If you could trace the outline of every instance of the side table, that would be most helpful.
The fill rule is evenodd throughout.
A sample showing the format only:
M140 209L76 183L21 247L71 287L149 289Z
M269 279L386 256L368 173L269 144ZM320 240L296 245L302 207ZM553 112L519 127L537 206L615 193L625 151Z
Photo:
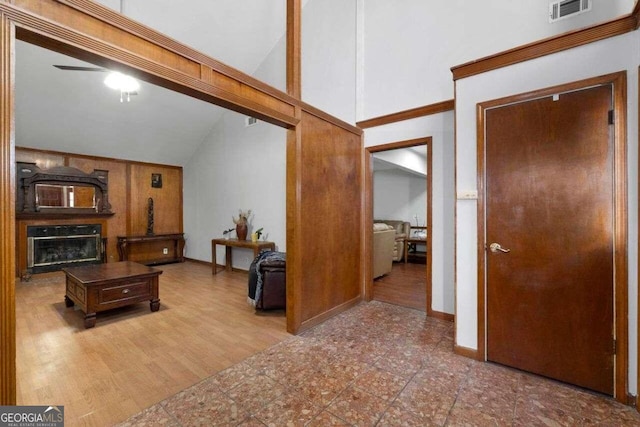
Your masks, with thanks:
M252 249L254 254L254 259L259 254L260 250L265 249L275 250L275 242L263 241L253 242L250 240L239 240L236 238L225 239L221 237L216 239L212 239L211 243L212 249L212 275L218 274L217 273L216 245L221 245L225 246L226 262L225 271L232 271L232 247Z

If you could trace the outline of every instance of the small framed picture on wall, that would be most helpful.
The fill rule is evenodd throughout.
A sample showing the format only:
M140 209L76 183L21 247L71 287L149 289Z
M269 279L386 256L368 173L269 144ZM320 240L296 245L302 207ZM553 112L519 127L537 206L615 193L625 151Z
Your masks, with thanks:
M162 188L162 175L157 173L152 173L151 178L151 184L152 188Z

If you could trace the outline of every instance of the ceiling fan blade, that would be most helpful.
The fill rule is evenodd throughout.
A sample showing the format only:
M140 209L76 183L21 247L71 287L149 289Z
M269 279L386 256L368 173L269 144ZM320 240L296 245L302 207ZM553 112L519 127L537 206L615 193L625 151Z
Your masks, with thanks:
M85 71L100 72L104 72L107 71L103 68L93 67L75 66L57 65L52 65L55 67L62 70L71 71Z

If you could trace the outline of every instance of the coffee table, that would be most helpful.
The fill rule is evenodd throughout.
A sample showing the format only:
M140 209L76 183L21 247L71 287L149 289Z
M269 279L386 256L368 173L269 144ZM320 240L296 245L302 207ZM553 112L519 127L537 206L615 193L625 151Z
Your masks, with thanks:
M95 326L97 312L126 306L149 300L151 312L158 311L160 306L159 293L159 276L163 271L133 262L125 261L120 262L99 264L78 267L64 268L66 279L65 305L70 308L76 304L85 312L84 324L86 329Z

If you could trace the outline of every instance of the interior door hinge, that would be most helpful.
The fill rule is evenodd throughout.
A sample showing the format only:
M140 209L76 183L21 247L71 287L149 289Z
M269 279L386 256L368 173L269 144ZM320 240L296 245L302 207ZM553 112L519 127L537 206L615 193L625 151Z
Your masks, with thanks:
M608 115L608 121L609 125L613 125L614 123L614 110L609 110Z

